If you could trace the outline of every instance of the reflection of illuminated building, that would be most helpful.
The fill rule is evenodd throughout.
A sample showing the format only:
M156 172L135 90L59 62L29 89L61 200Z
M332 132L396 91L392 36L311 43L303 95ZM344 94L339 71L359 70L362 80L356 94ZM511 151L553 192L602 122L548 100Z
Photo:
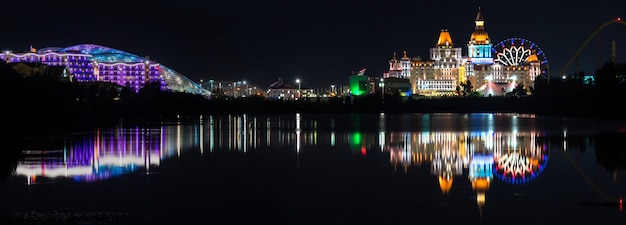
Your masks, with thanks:
M18 163L15 175L26 176L29 184L37 183L38 178L45 178L68 177L80 182L84 181L88 182L107 179L142 169L148 174L152 171L152 167L159 166L162 159L180 154L181 149L198 144L198 130L187 126L177 125L173 126L165 126L155 129L146 128L116 129L104 132L98 130L84 137L84 139L64 144L63 149L54 151L34 150L23 151L26 157Z
M547 155L536 144L536 133L504 132L437 132L413 133L390 132L385 138L383 149L389 152L390 162L394 167L400 165L406 170L412 166L419 166L425 163L431 163L431 174L436 175L442 194L447 194L451 189L455 176L462 176L464 167L468 169L468 177L472 184L472 188L477 194L477 203L481 210L485 203L485 194L488 190L496 172L496 165L500 165L498 160L505 158L502 152L510 152L514 149L526 149L522 152L528 159L528 168L534 168L539 170L527 170L525 179L532 179L537 176L547 161Z
M29 184L36 183L38 178L49 178L64 177L71 178L77 181L89 181L102 180L128 173L137 172L143 169L148 175L154 167L160 165L161 160L173 157L179 157L184 149L199 148L201 155L205 152L205 145L211 153L216 149L235 150L245 152L250 148L256 149L261 146L281 146L295 144L298 152L301 145L318 145L317 130L309 130L316 124L301 124L298 114L295 118L288 116L279 116L276 120L268 118L263 121L243 115L238 116L227 115L219 117L210 115L207 119L200 117L197 122L187 123L164 124L159 128L119 128L108 131L96 131L79 140L66 143L60 150L51 151L35 150L24 151L26 158L17 163L16 176L26 176ZM369 144L367 140L374 140L374 138L357 139L362 155ZM261 127L268 129L263 133ZM348 142L349 137L342 140Z
M442 132L436 131L414 132L389 132L384 129L373 132L360 127L364 123L358 118L353 121L354 131L334 130L334 120L326 124L321 124L305 115L295 114L291 115L251 116L243 114L201 117L196 121L192 121L162 124L159 128L121 128L95 132L78 141L69 141L53 155L19 161L16 175L26 176L29 183L42 182L37 178L56 177L67 177L79 181L101 180L132 172L154 172L164 159L180 156L185 149L199 149L201 155L221 150L246 153L261 148L275 148L282 149L287 146L291 147L298 157L303 156L315 146L344 147L355 155L362 157L370 157L369 153L379 154L388 154L390 165L395 168L407 169L424 165L437 180L443 194L451 192L455 180L464 175L464 171L469 171L468 177L477 193L479 204L483 204L493 176L497 176L502 179L503 174L527 174L521 177L532 178L536 177L545 165L547 158L543 148L536 145L536 134L531 132L517 132L514 125L512 132ZM493 127L497 120L480 118L481 126ZM378 127L385 127L385 116L381 115ZM529 159L526 161L506 161L514 157ZM500 170L502 165L509 165L509 170ZM329 130L318 134L318 127ZM520 168L511 165L526 165Z
M493 175L493 171L494 161L493 155L486 153L488 154L476 154L472 156L469 167L469 172L468 176L470 181L472 185L472 189L477 192L477 203L482 213L482 208L485 203L485 194L487 190L489 190Z
M413 152L410 143L412 138L410 133L389 133L389 140L385 142L388 144L382 148L390 152L390 161L394 167L394 168L398 165L402 165L405 171L409 166L413 164L419 165L425 159L426 155L424 154L418 154L421 152Z
M462 175L463 163L463 158L465 155L465 146L461 145L457 148L450 148L457 145L452 145L452 143L457 143L458 139L454 138L455 141L447 144L443 144L443 148L439 150L434 152L434 156L432 160L432 174L437 175L440 187L442 193L447 194L450 190L452 186L454 176L458 176ZM450 137L450 134L446 135Z

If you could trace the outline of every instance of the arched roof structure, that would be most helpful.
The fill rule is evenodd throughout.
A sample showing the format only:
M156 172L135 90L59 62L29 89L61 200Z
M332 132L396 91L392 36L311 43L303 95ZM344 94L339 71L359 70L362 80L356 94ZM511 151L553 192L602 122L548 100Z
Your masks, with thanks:
M130 63L145 62L148 58L143 57L120 50L93 44L81 44L62 48L51 47L38 50L42 52L47 51L63 52L65 53L78 52L91 55L91 59L94 61L108 63ZM185 76L166 66L161 65L162 70L161 75L167 84L169 89L173 91L183 92L196 94L209 95L209 91L203 88L197 83Z

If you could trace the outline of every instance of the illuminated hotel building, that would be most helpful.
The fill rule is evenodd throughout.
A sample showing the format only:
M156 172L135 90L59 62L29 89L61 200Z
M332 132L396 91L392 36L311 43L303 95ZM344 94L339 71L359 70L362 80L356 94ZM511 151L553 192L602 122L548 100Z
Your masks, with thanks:
M466 61L466 72L467 78L472 84L473 90L478 90L484 95L503 95L507 92L511 92L518 84L522 84L526 88L531 87L536 77L541 74L540 63L537 56L537 53L523 47L524 43L521 43L522 46L516 46L516 43L503 43L506 42L514 42L516 39L511 39L498 43L504 48L502 52L497 52L494 47L484 26L485 22L480 7L475 20L475 30L472 34L468 46L468 57ZM510 46L505 46L505 44L510 44ZM493 57L492 53L497 53Z
M395 52L394 53L392 58L389 62L389 71L383 74L383 78L400 78L409 79L411 76L411 61L407 54L405 50L402 59L398 59Z
M462 49L459 47L454 47L449 31L446 29L442 29L435 47L430 49L430 62L415 61L413 64L413 74L417 77L411 80L417 83L410 85L414 88L413 93L418 93L422 95L431 96L451 95L455 93L461 75L463 62L462 55Z
M412 58L410 63L411 67L410 78L412 92L426 96L443 96L456 94L457 88L462 82L471 81L473 91L478 91L483 95L502 95L513 90L518 84L522 84L528 92L536 77L546 73L541 66L546 65L548 61L538 56L543 56L543 52L532 42L519 38L512 38L493 45L485 28L485 20L479 8L475 21L475 28L467 45L468 55L462 57L462 48L454 46L450 33L447 29L442 29L439 35L436 46L430 49L430 60L423 60L419 57ZM389 77L401 70L401 68L391 62L399 62L394 57L390 63ZM404 58L409 59L405 54Z
M395 51L392 58L389 62L389 70L384 72L381 81L380 85L383 90L383 94L398 94L401 96L408 96L412 95L413 91L411 84L412 84L411 80L415 78L412 75L412 71L411 59L407 55L405 50L402 58L398 59ZM373 88L374 90L377 88Z
M40 63L46 66L65 66L70 74L63 74L78 82L111 82L131 89L137 91L142 88L148 83L158 83L162 90L175 91L206 95L210 93L198 84L169 68L148 59L148 57L142 57L119 50L97 45L87 44L61 48L51 47L38 50L31 48L31 52L17 53L6 51L0 55L0 59L10 64L25 63Z
M63 66L69 69L68 72L78 80L81 81L96 81L97 79L94 73L94 66L90 55L77 52L56 52L44 50L37 52L31 48L31 52L21 53L14 53L6 50L0 57L4 61L9 64L13 64L23 62L33 62L40 63L47 66Z

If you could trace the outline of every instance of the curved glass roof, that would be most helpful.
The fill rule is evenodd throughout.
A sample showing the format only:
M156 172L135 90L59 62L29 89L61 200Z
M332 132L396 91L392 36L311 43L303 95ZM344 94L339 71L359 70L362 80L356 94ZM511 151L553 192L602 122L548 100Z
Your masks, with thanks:
M58 49L57 52L78 52L91 55L93 61L108 63L117 63L121 62L128 63L145 62L147 59L143 57L116 49L93 44L82 44ZM175 91L191 93L195 94L210 95L209 91L203 88L198 84L185 76L164 65L160 65L162 69L161 75L167 84L170 90Z

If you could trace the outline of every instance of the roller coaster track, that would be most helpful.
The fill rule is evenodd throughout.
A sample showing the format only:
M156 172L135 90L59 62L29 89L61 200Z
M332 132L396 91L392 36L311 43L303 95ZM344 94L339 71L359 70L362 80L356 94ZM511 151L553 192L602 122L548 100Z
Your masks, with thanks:
M599 205L611 206L615 206L619 208L620 212L623 210L623 200L621 195L617 196L611 196L600 188L578 165L578 163L573 159L565 152L563 154L564 156L579 173L583 179L589 183L590 187L600 195L600 196L606 201Z
M616 23L620 23L626 26L626 22L621 20L622 19L618 18L609 21L603 24L594 31L584 43L572 57L567 63L561 70L558 75L563 75L564 72L568 67L578 56L581 52L594 37L602 30L607 26L610 24Z

